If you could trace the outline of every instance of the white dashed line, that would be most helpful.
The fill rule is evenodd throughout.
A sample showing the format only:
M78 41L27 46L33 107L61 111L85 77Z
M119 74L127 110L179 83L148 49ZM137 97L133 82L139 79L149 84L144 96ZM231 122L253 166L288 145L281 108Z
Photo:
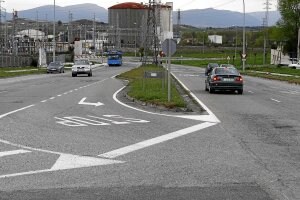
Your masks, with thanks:
M57 97L61 97L63 95L59 94L61 95L57 95Z
M251 91L248 91L248 92L253 94L255 92Z
M46 103L47 101L48 100L45 100L41 101L41 103Z
M55 97L50 97L52 98L48 98L51 100L55 99Z
M281 101L271 98L271 100L276 102L278 103L282 102Z

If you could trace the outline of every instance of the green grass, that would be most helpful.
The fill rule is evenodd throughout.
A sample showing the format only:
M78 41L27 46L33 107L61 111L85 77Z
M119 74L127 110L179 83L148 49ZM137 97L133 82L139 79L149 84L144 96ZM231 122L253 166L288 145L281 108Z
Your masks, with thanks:
M129 90L128 94L129 96L144 102L150 103L161 106L164 106L168 108L181 107L186 107L183 99L177 90L174 84L172 82L171 91L171 100L172 101L168 102L168 97L167 84L166 80L162 79L154 78L144 78L144 72L147 71L151 72L158 71L164 71L164 69L160 67L153 65L146 65L132 70L124 73L118 76L118 78L129 80Z
M4 78L20 76L36 74L44 74L46 73L46 69L45 68L27 67L6 67L4 68L0 67L0 78Z

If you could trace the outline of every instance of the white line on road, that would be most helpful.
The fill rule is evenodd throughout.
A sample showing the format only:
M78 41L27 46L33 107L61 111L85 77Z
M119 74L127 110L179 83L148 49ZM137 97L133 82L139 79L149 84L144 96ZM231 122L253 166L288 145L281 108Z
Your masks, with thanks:
M9 91L0 91L0 95L2 93L8 92Z
M282 102L281 101L271 98L271 100L276 102L278 103Z
M14 151L10 151L0 152L0 157L8 156L13 155L26 153L30 153L32 151L22 150L12 150Z
M50 97L52 98L48 98L51 100L55 99L55 97Z
M110 158L110 159L130 153L150 146L165 142L169 140L173 139L192 133L212 126L218 124L216 123L205 122L200 124L190 127L177 131L164 135L154 138L147 140L131 145L115 150L99 155L98 154L99 157Z
M48 100L45 100L41 101L41 103L46 103L47 101Z
M255 92L251 91L248 91L248 92L253 94Z
M15 113L29 108L34 106L36 105L29 105L31 106L27 106L23 108L18 109L14 111L9 112L5 114L0 115L0 119L5 117L11 114L14 114Z

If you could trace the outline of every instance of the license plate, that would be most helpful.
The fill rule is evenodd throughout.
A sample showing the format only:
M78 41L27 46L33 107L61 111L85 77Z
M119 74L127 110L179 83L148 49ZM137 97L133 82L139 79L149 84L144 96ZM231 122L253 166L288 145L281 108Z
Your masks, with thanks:
M78 71L84 71L84 69L78 69Z
M223 78L223 81L229 81L227 82L234 81L234 79L230 78Z

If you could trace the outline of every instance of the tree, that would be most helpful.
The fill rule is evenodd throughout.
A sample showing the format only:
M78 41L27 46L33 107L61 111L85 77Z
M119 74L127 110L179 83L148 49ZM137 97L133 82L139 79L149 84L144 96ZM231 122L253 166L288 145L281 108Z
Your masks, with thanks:
M298 32L300 25L300 4L299 0L279 0L278 3L279 10L281 14L282 18L278 23L279 26L284 33L284 34L287 39L286 44L284 50L286 52L296 52L297 50Z

